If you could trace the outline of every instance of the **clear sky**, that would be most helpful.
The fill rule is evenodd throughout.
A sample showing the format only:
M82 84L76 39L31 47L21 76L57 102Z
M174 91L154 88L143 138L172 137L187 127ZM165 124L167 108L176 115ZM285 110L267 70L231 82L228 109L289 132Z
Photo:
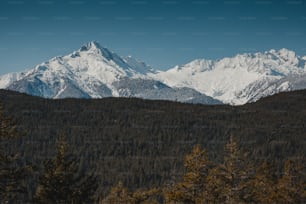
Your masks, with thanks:
M58 0L0 0L0 74L28 69L55 56L64 55L78 49L87 42L94 40L122 56L130 55L145 62L158 69L167 69L179 64L183 64L197 58L216 59L234 55L238 53L262 51L273 49L288 48L303 56L306 55L306 0L184 0Z

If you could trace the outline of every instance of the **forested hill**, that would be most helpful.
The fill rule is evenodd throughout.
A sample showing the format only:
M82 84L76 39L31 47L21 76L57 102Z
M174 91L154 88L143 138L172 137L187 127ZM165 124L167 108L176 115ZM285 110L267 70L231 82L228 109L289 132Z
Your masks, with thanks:
M283 93L263 99L255 103L241 106L216 105L212 106L185 104L166 101L153 101L130 98L110 98L90 100L78 99L48 100L4 90L0 90L0 102L4 107L5 113L14 120L23 136L16 141L8 144L12 151L18 150L23 157L25 162L31 162L41 168L43 160L54 156L55 142L59 135L65 134L74 152L79 155L81 166L98 174L100 181L100 190L105 194L118 180L122 180L125 185L132 188L157 186L174 180L183 174L183 158L192 148L195 144L199 144L208 149L210 156L213 160L220 160L223 155L223 148L231 134L238 138L245 150L250 152L252 157L259 160L267 158L276 162L282 162L286 158L306 155L306 90ZM30 184L35 186L35 180Z

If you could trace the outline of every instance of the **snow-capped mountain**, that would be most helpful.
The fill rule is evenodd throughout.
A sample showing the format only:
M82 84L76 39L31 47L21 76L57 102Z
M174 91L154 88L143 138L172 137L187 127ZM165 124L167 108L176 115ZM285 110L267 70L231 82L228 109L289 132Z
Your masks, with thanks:
M131 57L122 58L116 54L101 46L96 42L91 42L79 48L79 50L65 56L56 57L35 67L31 70L20 73L8 74L0 77L0 88L4 88L47 98L65 98L69 97L78 98L86 98L121 97L139 97L149 99L174 100L184 102L219 104L221 102L198 92L190 88L172 88L159 81L152 79L149 74L155 75L155 71L148 65Z
M47 98L65 98L69 97L82 98L125 97L137 97L149 99L171 100L184 102L214 104L225 103L237 105L255 101L263 97L280 92L306 88L306 57L297 56L294 52L286 49L268 51L263 53L245 54L239 54L231 58L225 58L218 60L197 59L187 64L175 67L166 71L155 70L146 64L131 57L121 57L95 42L90 42L72 53L65 56L56 57L33 68L28 71L0 76L0 88L13 90Z
M247 54L239 54L232 58L225 58L217 61L203 59L195 60L185 65L175 67L169 70L160 72L151 76L159 80L172 87L187 87L192 88L200 92L226 103L237 105L255 101L265 96L271 95L283 91L287 91L306 88L306 62L305 57L299 57L292 51L285 49L278 50L280 51L272 50L263 53Z

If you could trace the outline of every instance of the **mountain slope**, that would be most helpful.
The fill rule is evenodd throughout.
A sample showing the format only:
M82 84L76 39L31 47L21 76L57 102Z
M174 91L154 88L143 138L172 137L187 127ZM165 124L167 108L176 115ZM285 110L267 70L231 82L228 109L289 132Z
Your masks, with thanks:
M0 89L3 89L8 87L9 85L18 80L21 78L21 74L19 73L10 73L0 76Z
M120 97L133 97L149 99L156 100L165 100L185 102L190 103L213 104L223 104L217 100L202 94L190 88L172 88L164 84L159 81L147 79L132 79L126 78L124 79L113 83L114 86L118 91Z

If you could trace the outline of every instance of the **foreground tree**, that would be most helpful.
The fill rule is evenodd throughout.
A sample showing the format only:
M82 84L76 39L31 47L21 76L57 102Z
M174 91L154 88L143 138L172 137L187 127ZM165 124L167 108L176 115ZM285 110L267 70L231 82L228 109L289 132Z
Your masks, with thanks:
M116 186L112 187L108 196L99 203L104 204L110 204L114 203L121 204L132 204L132 193L128 191L128 189L124 186L122 182L120 180Z
M276 202L279 197L279 192L277 186L278 178L277 180L276 170L274 166L270 163L267 161L265 161L257 167L256 170L254 177L247 183L248 186L251 191L252 202L259 203L276 203Z
M44 163L44 172L40 175L39 179L39 183L36 191L35 200L39 203L46 203L67 204L71 203L75 204L80 203L93 203L93 197L96 190L97 186L96 178L92 175L89 176L79 175L78 171L79 165L78 167L77 161L74 157L69 151L69 147L64 138L61 137L57 145L57 153L55 158L46 160Z
M296 162L289 160L284 164L284 171L283 175L279 176L276 175L276 170L274 166L266 161L263 162L256 170L256 174L252 180L247 184L253 193L253 202L256 203L286 204L303 203L306 201L305 182L305 171L303 170L303 166L300 161Z
M11 119L4 116L3 109L0 105L0 199L0 203L15 203L22 198L23 202L27 200L27 189L24 180L29 175L31 168L30 166L22 166L18 165L18 161L20 160L20 156L16 153L10 154L4 146L5 143L9 143L12 140L17 138L18 134L16 130L16 126L12 123Z
M203 193L206 188L206 177L208 173L208 169L211 167L211 162L209 161L207 153L205 149L202 149L200 145L196 145L193 149L191 153L186 156L184 164L186 171L182 182L180 182L168 190L165 195L167 202L172 203L170 202L193 203L204 203L205 197L203 197Z
M206 180L207 186L205 192L206 198L208 203L218 203L231 204L238 203L248 203L252 196L247 184L252 175L251 174L251 169L249 164L247 164L246 157L245 153L241 151L237 141L233 136L231 136L228 144L225 145L225 154L223 163L219 164L215 167L209 170L209 173Z

